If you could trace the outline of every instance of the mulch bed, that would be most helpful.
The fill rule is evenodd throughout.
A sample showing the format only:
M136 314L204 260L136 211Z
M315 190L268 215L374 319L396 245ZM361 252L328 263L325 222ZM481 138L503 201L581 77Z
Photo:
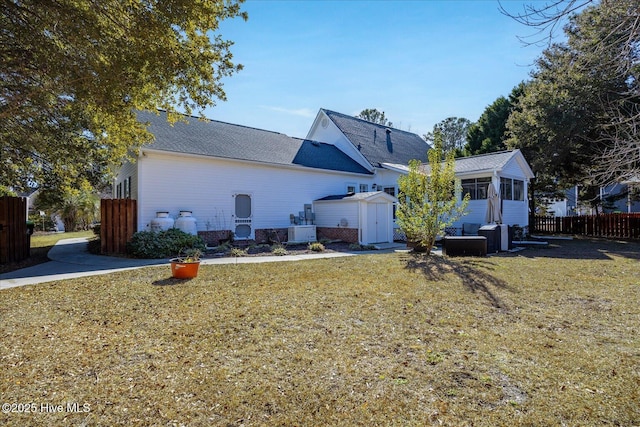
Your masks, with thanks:
M278 256L272 252L271 246L264 244L266 245L257 245L244 248L246 253L242 256L248 257L265 256ZM353 250L350 243L342 242L333 242L324 244L325 250L321 253L348 252L353 252ZM298 255L319 253L309 249L307 244L300 244L286 245L286 244L282 246L286 249L288 255ZM223 256L231 256L229 252L223 253L217 253L214 251L207 251L201 258L217 258Z

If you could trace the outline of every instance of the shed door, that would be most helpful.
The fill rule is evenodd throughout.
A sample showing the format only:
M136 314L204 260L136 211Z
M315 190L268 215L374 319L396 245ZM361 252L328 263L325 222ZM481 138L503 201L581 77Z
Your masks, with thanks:
M367 205L367 230L365 234L367 238L366 244L377 243L384 243L389 242L389 238L388 233L389 225L388 204L384 203L372 203Z
M235 194L235 212L234 216L235 228L235 238L240 239L248 239L252 238L252 211L251 196L247 194Z

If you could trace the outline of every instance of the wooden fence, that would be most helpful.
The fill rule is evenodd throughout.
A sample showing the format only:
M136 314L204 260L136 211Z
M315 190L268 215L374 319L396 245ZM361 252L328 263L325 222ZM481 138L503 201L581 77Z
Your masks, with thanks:
M101 253L106 254L122 254L126 253L126 244L137 230L137 201L130 199L101 199L101 223L100 227L101 243Z
M531 231L537 233L550 233L580 235L594 237L629 238L635 239L640 238L640 213L620 213L616 214L608 214L581 216L555 217L549 216L535 216L530 222Z
M27 202L26 198L4 196L0 198L0 263L18 262L29 257L30 253L30 239L27 230Z

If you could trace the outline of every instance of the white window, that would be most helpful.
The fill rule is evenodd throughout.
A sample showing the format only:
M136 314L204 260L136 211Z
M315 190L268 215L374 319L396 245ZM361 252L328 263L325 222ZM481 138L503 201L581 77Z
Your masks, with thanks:
M502 200L512 200L513 198L512 185L513 187L513 180L508 178L501 178L500 180L501 192L501 196Z
M128 178L124 180L124 186L123 197L128 199L131 198L131 176L128 177Z
M525 199L524 188L524 181L514 179L513 182L513 200L524 201Z
M503 200L510 200L523 201L525 200L524 189L524 181L515 179L507 178L500 178L500 195Z
M350 183L346 185L346 193L348 194L355 193L356 191L356 184L355 184Z
M487 178L483 178L465 179L461 180L462 190L462 194L463 198L466 194L470 194L470 200L476 200L487 199L488 186L491 182L491 178L489 177Z
M360 184L359 187L359 191L360 193L367 192L368 190L368 184Z
M388 194L395 197L396 194L395 187L383 187L383 191Z

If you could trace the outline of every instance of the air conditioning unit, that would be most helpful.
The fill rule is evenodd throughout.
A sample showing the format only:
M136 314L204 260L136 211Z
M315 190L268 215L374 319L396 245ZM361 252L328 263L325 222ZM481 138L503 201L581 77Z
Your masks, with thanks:
M288 227L288 243L301 243L314 242L317 240L316 235L316 225L300 225L298 226L292 226Z

